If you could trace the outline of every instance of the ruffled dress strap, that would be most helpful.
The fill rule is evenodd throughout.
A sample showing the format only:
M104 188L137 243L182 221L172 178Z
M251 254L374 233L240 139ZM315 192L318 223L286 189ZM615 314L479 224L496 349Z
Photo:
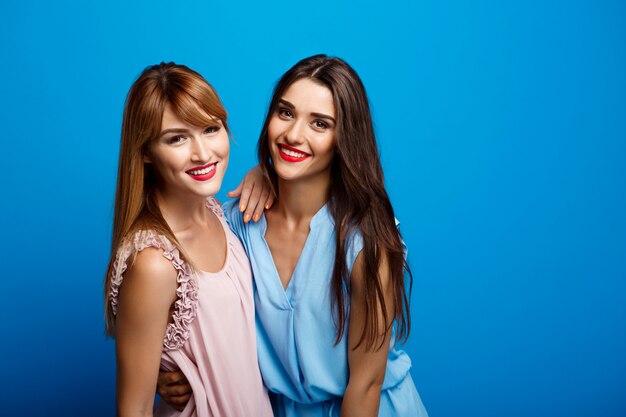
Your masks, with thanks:
M206 200L206 206L214 212L219 219L225 221L225 216L222 208L219 202L213 196L209 196Z
M192 268L182 259L178 250L166 237L149 230L142 230L135 233L132 238L124 239L118 249L113 266L110 293L110 301L113 314L117 315L119 290L123 280L123 275L128 267L128 260L134 255L149 247L161 249L164 257L170 261L177 273L177 297L172 315L172 320L167 327L164 339L164 350L167 351L180 349L185 343L189 337L191 324L196 316L198 296L198 287L197 278Z

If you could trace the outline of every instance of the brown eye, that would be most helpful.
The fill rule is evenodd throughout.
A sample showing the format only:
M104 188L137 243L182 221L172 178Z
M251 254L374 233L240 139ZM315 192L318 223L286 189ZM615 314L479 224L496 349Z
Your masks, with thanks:
M220 126L216 125L212 125L214 126L209 126L204 130L204 134L212 134L217 132L220 130Z
M177 144L182 142L186 139L184 136L180 135L177 135L172 137L168 140L169 145L170 144Z
M283 118L292 118L293 116L292 112L288 109L284 108L279 108L278 111L277 110L279 116Z
M327 123L321 120L315 120L313 123L316 128L322 130L326 129L329 127Z

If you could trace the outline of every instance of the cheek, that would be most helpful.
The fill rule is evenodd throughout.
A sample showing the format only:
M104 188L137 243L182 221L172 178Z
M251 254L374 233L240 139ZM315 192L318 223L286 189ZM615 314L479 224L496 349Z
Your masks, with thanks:
M220 142L218 150L218 152L222 158L227 159L228 159L230 151L230 143L229 139L227 135L225 135Z
M161 150L152 154L152 163L155 169L163 173L166 171L175 170L179 169L185 165L186 157L186 153L184 149L169 149L165 151Z
M278 120L274 115L270 120L268 127L268 137L269 141L273 141L278 135L280 131L280 120Z
M319 153L324 154L330 157L333 157L335 153L335 147L336 143L335 140L334 135L329 137L324 138L318 142Z

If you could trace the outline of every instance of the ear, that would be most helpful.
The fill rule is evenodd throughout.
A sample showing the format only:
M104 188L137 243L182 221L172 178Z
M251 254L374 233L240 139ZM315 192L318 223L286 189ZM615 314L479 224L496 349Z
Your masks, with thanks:
M143 158L143 162L147 164L151 164L152 162L148 154L144 154Z

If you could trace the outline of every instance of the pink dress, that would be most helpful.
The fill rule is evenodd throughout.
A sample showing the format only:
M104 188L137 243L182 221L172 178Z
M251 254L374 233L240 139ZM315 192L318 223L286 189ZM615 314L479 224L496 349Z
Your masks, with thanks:
M111 290L111 302L113 313L117 312L117 296L130 255L149 247L162 248L164 257L170 260L177 272L178 290L172 320L167 327L161 359L161 369L183 371L193 390L193 394L185 409L179 413L163 401L158 402L154 416L241 417L247 416L272 417L272 411L266 390L263 385L257 360L255 329L255 318L251 272L249 261L241 244L226 224L223 213L216 200L210 196L206 205L217 215L225 232L228 247L226 260L222 270L214 273L194 270L185 262L181 260L179 252L168 239L151 231L138 231L131 240L121 245L116 255Z

